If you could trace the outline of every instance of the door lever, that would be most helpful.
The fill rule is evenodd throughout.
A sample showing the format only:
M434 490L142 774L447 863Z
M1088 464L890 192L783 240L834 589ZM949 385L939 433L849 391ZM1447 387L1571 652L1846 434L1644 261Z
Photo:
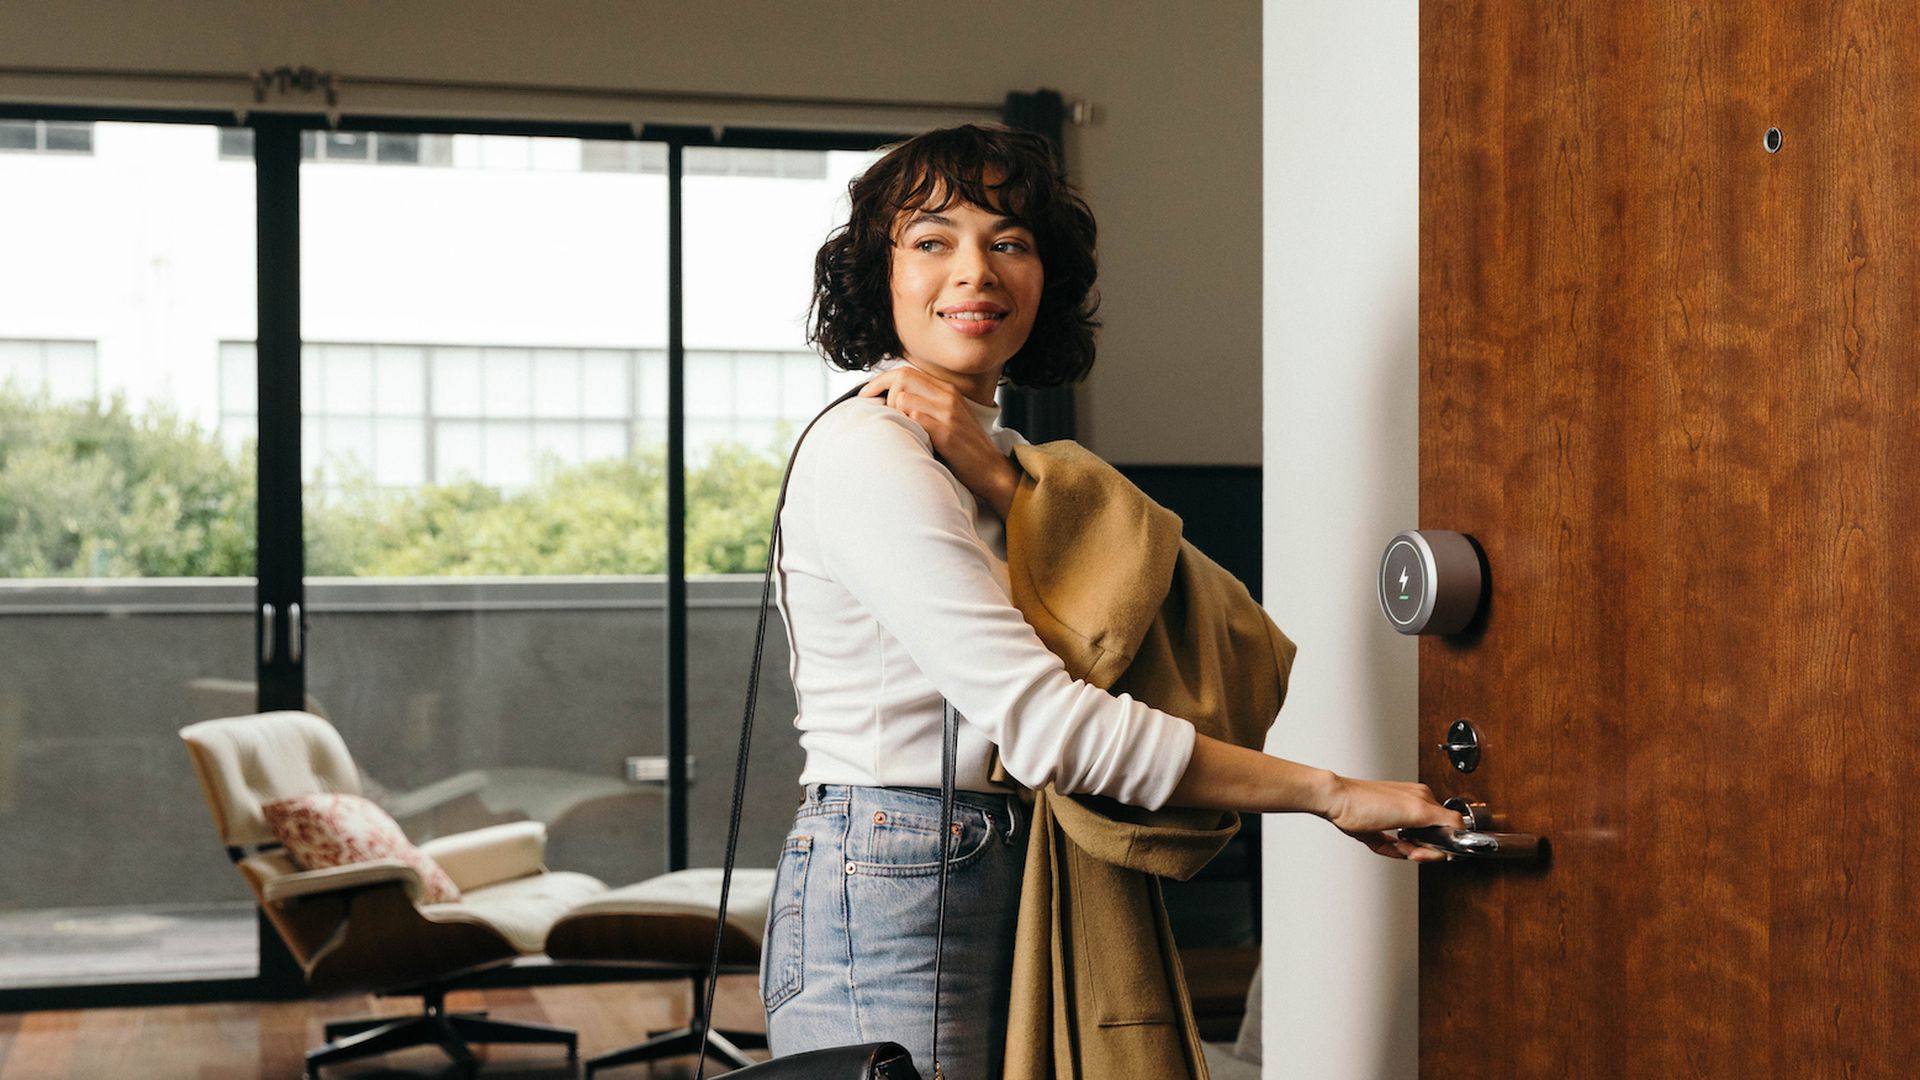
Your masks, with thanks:
M1542 842L1539 836L1531 834L1496 832L1488 830L1492 820L1486 804L1458 798L1449 798L1442 805L1461 814L1466 827L1434 826L1403 828L1397 831L1401 840L1446 852L1453 856L1478 859L1530 860L1539 857Z

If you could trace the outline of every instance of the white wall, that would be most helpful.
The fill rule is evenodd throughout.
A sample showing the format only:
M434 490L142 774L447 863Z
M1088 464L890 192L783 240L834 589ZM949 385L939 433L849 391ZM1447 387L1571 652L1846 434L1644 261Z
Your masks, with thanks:
M1264 413L1266 604L1278 624L1300 645L1289 700L1267 748L1273 753L1359 776L1412 779L1416 771L1416 643L1393 632L1379 612L1373 588L1382 546L1397 531L1417 524L1417 5L1411 0L1267 0L1264 25L1265 175ZM1373 855L1316 819L1275 816L1265 832L1265 1077L1323 1080L1414 1077L1417 1070L1417 947L1415 869Z
M1152 0L985 0L965 6L865 0L803 5L784 0L635 3L628 0L417 0L411 3L183 0L167 4L10 0L0 6L0 67L67 67L227 72L305 64L340 74L343 111L460 112L671 121L850 123L860 109L770 111L763 107L616 105L506 93L489 98L355 87L353 76L581 85L697 92L997 104L1009 90L1051 87L1096 105L1096 121L1068 134L1069 167L1083 184L1101 222L1105 331L1099 368L1080 398L1083 442L1121 462L1253 464L1259 462L1259 13L1251 0L1175 5ZM0 74L0 100L109 101L127 104L239 105L249 97L219 83L155 82L117 90L90 79L48 80ZM904 114L869 109L865 126L922 126L980 115L954 107Z

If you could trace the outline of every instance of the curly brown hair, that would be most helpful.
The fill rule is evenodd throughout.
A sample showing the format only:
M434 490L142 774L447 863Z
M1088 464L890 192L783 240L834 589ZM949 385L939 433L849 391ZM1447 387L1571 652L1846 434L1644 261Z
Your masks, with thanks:
M1048 387L1080 381L1094 364L1097 304L1096 223L1086 203L1065 177L1051 143L1041 136L996 125L970 124L930 131L899 144L849 184L851 210L848 222L833 232L817 253L807 339L832 365L843 370L867 370L902 351L893 322L890 282L895 223L910 210L941 211L957 201L1015 220L1032 231L1045 274L1042 294L1030 336L1004 367L1003 379L1019 387Z

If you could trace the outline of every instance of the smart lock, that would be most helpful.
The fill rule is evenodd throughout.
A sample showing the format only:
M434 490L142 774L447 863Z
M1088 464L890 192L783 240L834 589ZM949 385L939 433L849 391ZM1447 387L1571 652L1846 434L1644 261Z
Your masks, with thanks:
M1383 554L1378 583L1381 609L1398 633L1444 635L1464 630L1479 611L1483 583L1480 558L1471 540L1461 533L1438 530L1408 530L1395 535Z

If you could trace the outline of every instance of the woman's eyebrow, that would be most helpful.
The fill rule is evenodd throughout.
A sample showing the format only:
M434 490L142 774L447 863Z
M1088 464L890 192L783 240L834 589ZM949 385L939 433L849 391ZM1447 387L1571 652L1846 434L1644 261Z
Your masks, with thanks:
M917 212L906 223L903 229L909 229L921 224L929 224L947 227L955 227L955 221L941 214L928 212ZM1002 217L993 222L993 231L1011 228L1028 228L1025 223L1014 217Z

